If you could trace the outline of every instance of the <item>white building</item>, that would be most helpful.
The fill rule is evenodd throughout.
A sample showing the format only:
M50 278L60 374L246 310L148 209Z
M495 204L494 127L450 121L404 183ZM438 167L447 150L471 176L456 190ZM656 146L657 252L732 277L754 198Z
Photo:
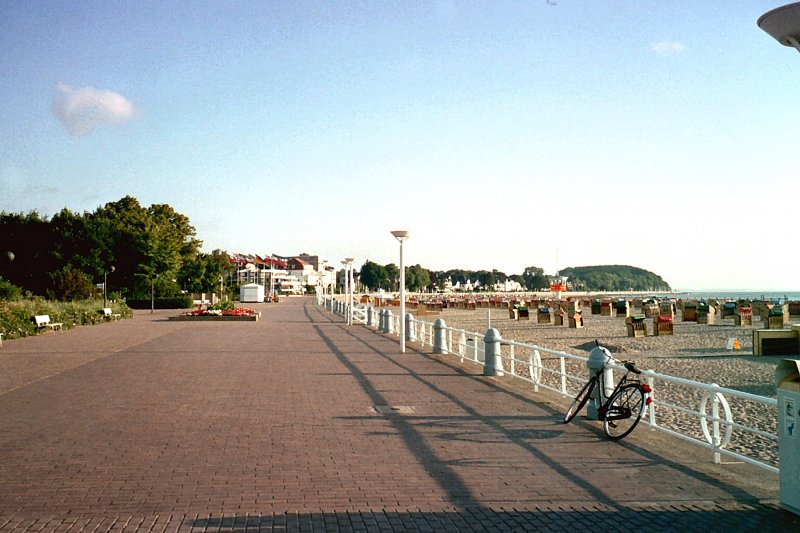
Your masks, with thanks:
M230 261L237 265L236 280L239 285L252 284L260 284L264 286L267 294L304 294L307 286L315 287L319 286L328 287L335 285L336 277L335 269L328 266L326 261L320 262L316 256L312 256L318 264L322 266L323 270L316 270L314 264L299 258L290 258L286 260L272 257L262 258L256 255L229 254Z

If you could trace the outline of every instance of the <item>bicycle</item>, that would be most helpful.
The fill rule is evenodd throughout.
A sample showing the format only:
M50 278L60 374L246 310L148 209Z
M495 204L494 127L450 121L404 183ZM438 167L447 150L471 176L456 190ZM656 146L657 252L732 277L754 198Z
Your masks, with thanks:
M593 396L594 390L598 389L601 404L598 408L598 420L604 421L604 433L611 439L617 440L627 436L638 424L645 410L652 402L650 395L652 391L648 384L642 383L637 379L627 377L632 373L637 375L642 373L632 361L621 361L626 371L606 400L603 402L604 390L604 374L606 370L606 365L592 376L572 401L564 417L564 423L569 423ZM611 357L609 361L616 361Z

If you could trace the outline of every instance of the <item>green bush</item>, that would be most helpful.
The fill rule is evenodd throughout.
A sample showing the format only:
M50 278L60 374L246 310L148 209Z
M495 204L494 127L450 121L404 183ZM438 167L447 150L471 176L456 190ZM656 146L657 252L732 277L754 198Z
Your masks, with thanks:
M20 298L22 294L22 289L19 287L4 279L0 278L0 299L11 300L15 300Z
M4 332L4 339L10 339L36 335L38 331L33 320L33 315L49 315L52 322L62 322L64 330L80 325L89 325L98 323L106 320L102 313L103 300L83 300L72 302L49 301L39 297L29 299L11 300L0 299L0 332ZM130 318L133 314L131 309L123 302L112 302L110 306L114 314L119 314L124 318Z
M221 301L214 305L209 307L209 310L216 310L227 311L235 309L235 304L231 301Z
M129 298L125 301L129 307L133 309L151 309L151 305L157 309L190 309L194 307L194 300L189 296L179 296L181 297L161 298L156 298L154 301L150 299L133 299Z
M86 273L68 266L52 274L53 280L55 287L56 296L60 300L76 301L89 299L97 293L97 289L92 282L91 278Z

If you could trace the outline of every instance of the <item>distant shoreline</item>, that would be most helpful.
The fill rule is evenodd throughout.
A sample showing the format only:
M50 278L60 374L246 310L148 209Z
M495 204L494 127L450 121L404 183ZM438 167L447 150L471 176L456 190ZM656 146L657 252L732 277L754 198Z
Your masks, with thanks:
M587 298L640 298L653 297L687 299L707 299L711 298L720 299L781 300L791 301L800 300L800 291L712 291L564 291L560 293L562 299ZM551 291L523 291L521 292L458 292L436 293L415 293L407 292L408 296L429 297L433 296L446 297L519 297L554 298L556 294ZM395 291L382 293L386 295L395 295L399 294ZM377 292L369 294L375 296Z

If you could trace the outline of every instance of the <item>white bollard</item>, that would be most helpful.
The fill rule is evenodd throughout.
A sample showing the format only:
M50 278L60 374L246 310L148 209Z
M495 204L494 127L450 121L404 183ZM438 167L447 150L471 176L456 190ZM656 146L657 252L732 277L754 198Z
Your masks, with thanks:
M483 374L489 376L503 376L504 374L502 365L501 350L500 342L502 339L499 331L494 328L490 328L486 333L484 338L485 350L485 357Z

